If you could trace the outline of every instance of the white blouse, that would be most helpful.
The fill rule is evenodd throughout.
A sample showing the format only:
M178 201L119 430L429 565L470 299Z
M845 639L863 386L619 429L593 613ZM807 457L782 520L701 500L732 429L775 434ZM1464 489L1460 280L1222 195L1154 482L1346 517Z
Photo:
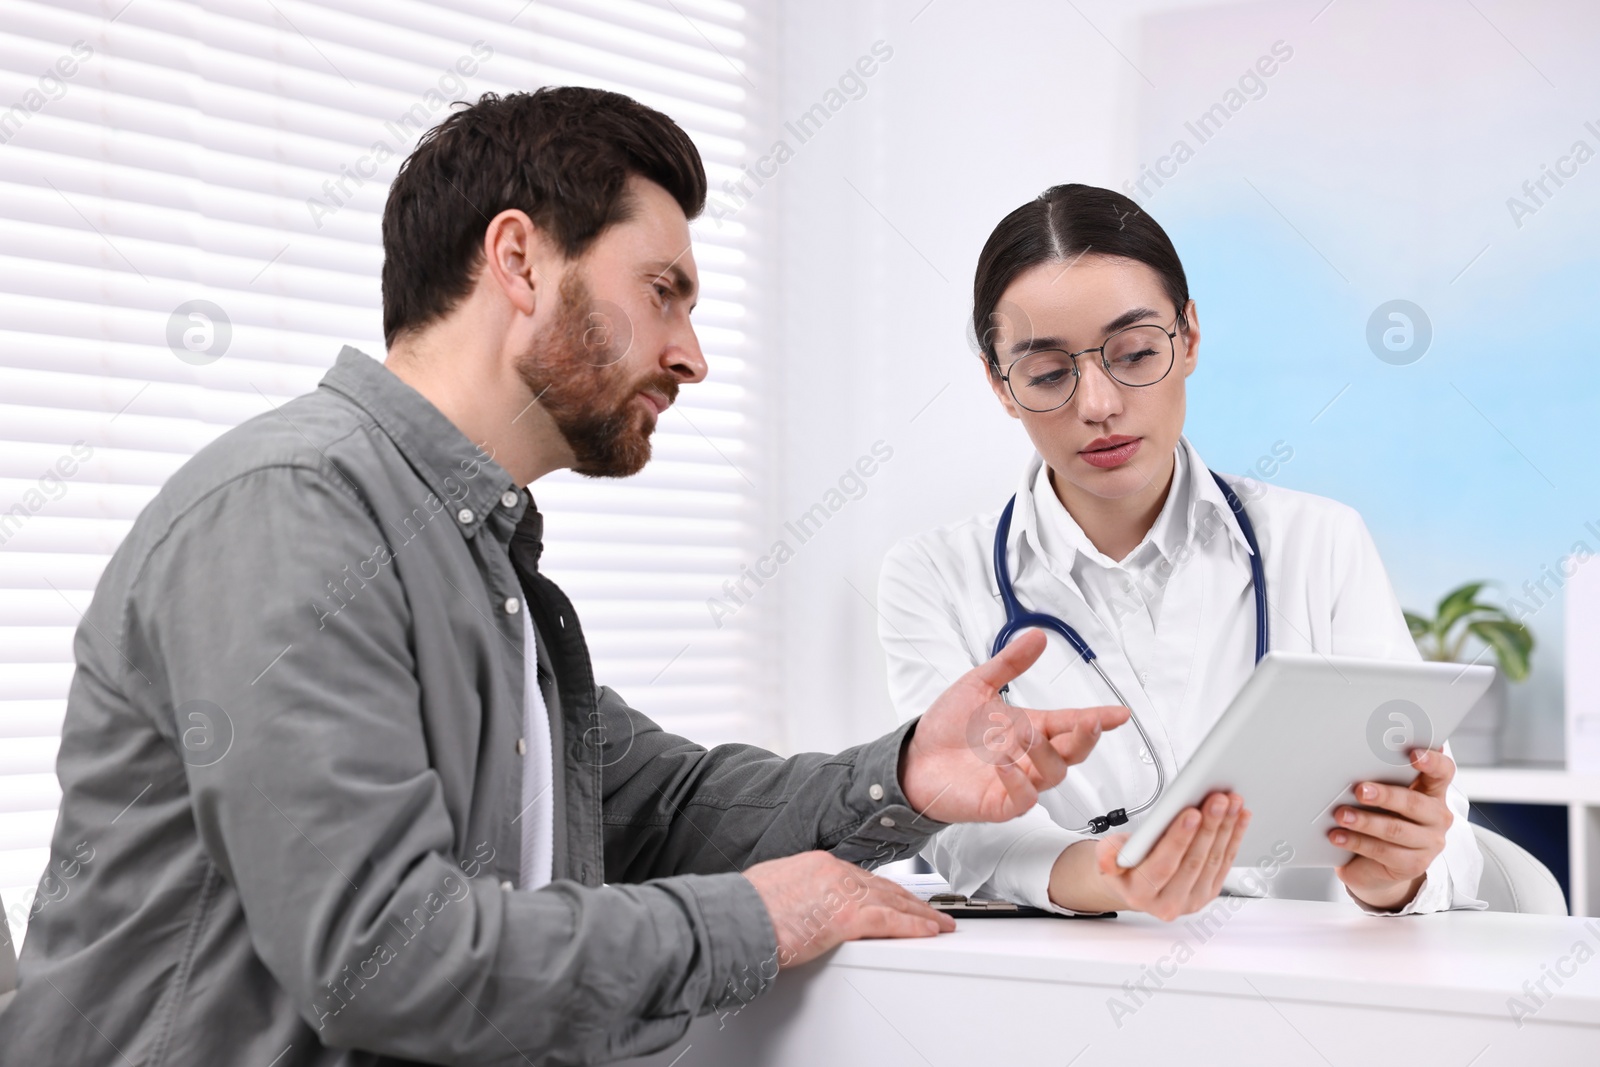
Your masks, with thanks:
M538 643L530 611L524 609L524 735L521 740L524 758L520 813L514 820L519 824L521 855L518 888L529 890L540 888L552 881L554 826L554 782L553 744L548 708L539 684Z
M1131 722L1104 734L1091 756L1027 813L1008 823L951 826L932 840L925 854L956 892L991 894L1060 912L1047 896L1050 869L1066 846L1091 836L1077 831L1094 815L1143 803L1155 791L1157 759L1171 782L1255 667L1255 620L1248 545L1225 499L1190 442L1182 438L1168 498L1145 540L1120 562L1099 553L1056 497L1041 458L1035 455L1019 484L1007 552L1015 590L1025 609L1053 613L1078 630L1139 717L1156 752L1146 753ZM1420 657L1370 535L1356 510L1332 500L1245 478L1226 476L1254 525L1265 567L1272 649L1417 661ZM991 562L998 510L898 542L885 557L879 588L880 636L888 657L890 695L902 720L918 715L956 678L987 657L1005 616ZM1401 914L1485 906L1475 895L1483 864L1468 822L1466 797L1453 786L1446 800L1454 816L1444 851L1429 868L1424 884ZM1011 702L1033 708L1093 706L1117 702L1098 675L1054 634L1039 661L1010 687ZM1330 870L1288 868L1271 881L1271 895L1353 902ZM1224 892L1252 895L1260 883L1238 879L1257 858L1240 856ZM1135 815L1119 831L1132 832L1143 818Z

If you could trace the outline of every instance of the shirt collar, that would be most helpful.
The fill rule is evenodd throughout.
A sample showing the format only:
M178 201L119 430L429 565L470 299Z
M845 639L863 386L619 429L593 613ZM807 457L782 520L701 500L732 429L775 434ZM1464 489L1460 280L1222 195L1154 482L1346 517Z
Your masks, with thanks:
M440 410L381 363L353 347L345 346L318 386L340 394L369 414L399 449L434 496L445 504L464 536L471 538L497 509L506 513L515 526L528 506L528 494L520 492L508 472L468 439Z
M1246 559L1253 554L1242 528L1212 474L1186 437L1180 437L1180 446L1186 453L1189 463L1192 490L1189 519L1182 544L1190 545L1201 527L1214 531L1219 523ZM1223 477L1233 485L1241 479Z
M1162 509L1146 538L1129 557L1130 561L1152 546L1168 560L1174 559L1182 548L1191 544L1198 529L1215 529L1218 521L1247 557L1251 552L1237 520L1208 469L1187 437L1182 435L1176 448L1174 480ZM1008 551L1014 568L1023 545L1059 573L1070 573L1080 554L1104 566L1120 566L1098 551L1059 501L1044 470L1043 458L1036 453L1027 465L1017 491ZM998 596L998 584L991 574L991 590ZM1049 526L1048 533L1041 530L1041 512L1043 524Z

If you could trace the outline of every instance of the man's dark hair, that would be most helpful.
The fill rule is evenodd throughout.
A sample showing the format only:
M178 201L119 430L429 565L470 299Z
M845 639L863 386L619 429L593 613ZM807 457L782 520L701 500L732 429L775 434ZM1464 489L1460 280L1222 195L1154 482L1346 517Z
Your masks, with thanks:
M1187 328L1185 309L1190 295L1183 266L1166 232L1131 199L1112 190L1080 184L1065 184L1052 187L1006 216L994 229L981 251L974 279L973 329L982 354L994 374L1000 373L994 342L995 313L1005 291L1020 273L1040 263L1066 261L1088 254L1124 257L1148 265L1160 277L1165 293L1175 303L1180 328Z
M445 316L467 295L481 266L481 247L487 221L506 209L520 209L553 238L567 258L579 257L607 227L629 219L633 205L625 183L634 174L663 186L691 220L703 210L708 186L700 155L686 133L667 116L619 93L580 87L548 87L529 93L487 94L430 129L402 165L390 189L381 227L385 259L382 271L383 322L386 345Z

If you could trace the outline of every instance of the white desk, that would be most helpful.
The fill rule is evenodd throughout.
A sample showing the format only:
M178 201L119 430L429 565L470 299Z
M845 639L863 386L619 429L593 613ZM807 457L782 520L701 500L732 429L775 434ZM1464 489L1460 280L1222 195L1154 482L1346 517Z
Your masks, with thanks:
M697 1019L684 1039L653 1057L629 1062L657 1067L954 1067L1158 1064L1167 1067L1262 1064L1551 1067L1600 1063L1600 920L1461 912L1406 919L1371 918L1341 904L1240 899L1238 910L1211 922L1209 938L1190 919L1169 925L1139 914L1112 920L962 920L956 933L932 939L848 943L818 962L780 975L773 989L732 1016ZM1518 1027L1507 1001L1558 966L1575 971L1549 999ZM1122 984L1150 978L1158 966L1169 974L1152 996L1131 996ZM1193 956L1180 965L1172 954L1179 940L1191 946ZM1580 965L1570 953L1580 940L1594 956ZM1131 1011L1113 1019L1113 997Z
M1563 770L1541 769L1463 767L1458 770L1456 783L1471 801L1494 801L1562 805L1568 809L1569 903L1573 915L1600 916L1600 776L1575 774Z

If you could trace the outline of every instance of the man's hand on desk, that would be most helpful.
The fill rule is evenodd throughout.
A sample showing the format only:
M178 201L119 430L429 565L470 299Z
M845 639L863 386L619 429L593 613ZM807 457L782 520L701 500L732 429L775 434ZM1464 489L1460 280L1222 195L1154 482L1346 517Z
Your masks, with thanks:
M917 723L900 761L900 784L913 810L940 822L1004 822L1031 809L1041 791L1055 786L1066 776L1068 766L1084 761L1104 731L1126 722L1129 710L1121 706L1041 711L1009 706L1000 696L1000 689L1032 666L1047 645L1044 632L1031 629L1017 636L996 656L967 672L939 696Z
M873 874L820 850L756 864L742 873L755 885L765 904L777 936L780 969L803 964L843 942L868 938L926 937L955 930L955 920L939 912L896 883Z
M1453 818L1445 799L1456 770L1453 761L1440 750L1419 749L1412 752L1412 765L1419 773L1408 787L1363 782L1356 787L1357 800L1369 810L1343 805L1333 813L1339 827L1328 832L1332 843L1356 853L1353 859L1335 871L1353 897L1372 908L1398 910L1410 902L1422 886L1428 867L1442 853Z

